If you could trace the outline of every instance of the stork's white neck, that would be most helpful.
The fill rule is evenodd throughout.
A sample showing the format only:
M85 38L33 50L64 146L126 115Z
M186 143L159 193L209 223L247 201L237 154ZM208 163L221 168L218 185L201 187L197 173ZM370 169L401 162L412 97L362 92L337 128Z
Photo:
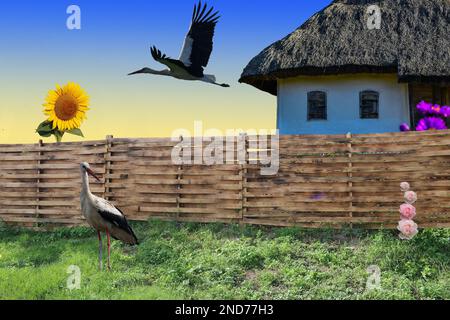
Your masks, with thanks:
M82 170L82 175L81 173L82 179L82 194L87 195L88 195L92 192L90 192L89 182L89 178L87 172L84 170Z

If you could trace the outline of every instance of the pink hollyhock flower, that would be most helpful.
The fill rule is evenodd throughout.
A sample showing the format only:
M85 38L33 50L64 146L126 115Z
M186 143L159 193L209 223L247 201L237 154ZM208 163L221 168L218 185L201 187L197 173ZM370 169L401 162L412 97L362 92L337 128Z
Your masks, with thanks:
M406 192L410 190L410 184L407 182L402 182L400 185L401 190L402 192Z
M405 191L404 197L406 201L407 204L411 204L411 205L415 203L416 202L418 198L416 193L412 191L407 191L406 193Z
M403 220L412 220L416 215L416 208L413 206L409 204L404 204L400 206L400 211L402 221Z
M398 236L403 240L410 240L415 237L418 233L418 226L414 221L410 220L401 220L398 226L398 230L402 233Z

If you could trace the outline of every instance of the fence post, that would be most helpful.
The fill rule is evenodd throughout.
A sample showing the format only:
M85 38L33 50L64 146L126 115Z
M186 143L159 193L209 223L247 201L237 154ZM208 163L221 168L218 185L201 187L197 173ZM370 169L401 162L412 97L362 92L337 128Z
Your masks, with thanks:
M241 206L240 219L239 224L243 225L247 210L247 188L248 162L249 158L248 149L248 135L245 133L239 135L238 140L238 160L239 158L239 152L242 152L244 155L243 163L239 163L240 167L241 176L242 176L241 199ZM239 147L243 147L243 150L239 150Z
M111 152L113 141L113 137L112 135L108 135L107 137L106 135L106 152L104 156L105 162L105 166L104 187L104 199L109 200L109 196L111 191L110 189L111 175L111 160L112 152Z
M181 200L182 196L181 192L182 186L181 182L183 178L183 173L184 167L183 169L183 164L181 164L178 166L177 175L177 192L178 190L176 201L177 206L176 217L176 222L179 222L181 206ZM184 139L183 136L180 136L180 144L184 149L183 141L184 143Z
M348 160L349 158L348 165L348 178L349 198L349 210L350 224L350 228L353 228L353 172L352 153L353 155L352 142L352 134L348 132L346 137L348 140L347 149L348 147Z
M35 217L36 221L35 224L35 228L39 228L40 207L39 203L40 201L40 183L41 167L42 149L43 145L43 141L41 138L38 143L38 150L37 171L37 176L36 183L37 181L36 190L36 198Z

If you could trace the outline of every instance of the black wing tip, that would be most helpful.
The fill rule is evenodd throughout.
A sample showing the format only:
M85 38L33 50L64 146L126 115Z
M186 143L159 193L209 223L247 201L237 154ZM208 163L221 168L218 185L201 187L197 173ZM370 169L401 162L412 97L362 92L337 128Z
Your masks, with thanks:
M136 235L126 219L125 217L126 225L127 223L127 228L125 229L121 228L124 229L122 230L128 233L133 239L135 241L132 243L127 243L132 246L138 245L140 244L138 239Z
M208 4L205 2L202 8L202 1L199 1L198 5L194 5L194 13L193 11L192 21L195 23L217 23L218 18L220 18L220 16L216 18L214 17L220 12L216 10L213 14L214 6L211 6L211 7L207 13L205 14L207 7L208 9Z
M168 58L167 55L162 53L161 50L157 49L156 46L152 46L151 48L151 52L152 56L155 60L159 60Z
M156 49L157 50L155 46L152 46L151 49L151 54L152 56L156 61L157 57L157 53Z
M140 243L136 235L131 227L132 226L129 226L129 230L130 234L134 239L135 243L131 245L139 245Z

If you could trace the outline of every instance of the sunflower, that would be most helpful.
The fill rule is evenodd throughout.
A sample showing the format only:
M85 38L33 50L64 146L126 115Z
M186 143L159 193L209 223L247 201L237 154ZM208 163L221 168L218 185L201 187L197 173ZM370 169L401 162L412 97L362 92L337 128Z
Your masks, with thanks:
M61 88L58 84L55 90L50 90L43 105L45 107L44 112L48 117L48 121L52 123L52 129L56 129L62 132L79 128L81 124L86 118L86 112L90 109L88 108L89 102L89 97L83 89L77 83L70 82Z

